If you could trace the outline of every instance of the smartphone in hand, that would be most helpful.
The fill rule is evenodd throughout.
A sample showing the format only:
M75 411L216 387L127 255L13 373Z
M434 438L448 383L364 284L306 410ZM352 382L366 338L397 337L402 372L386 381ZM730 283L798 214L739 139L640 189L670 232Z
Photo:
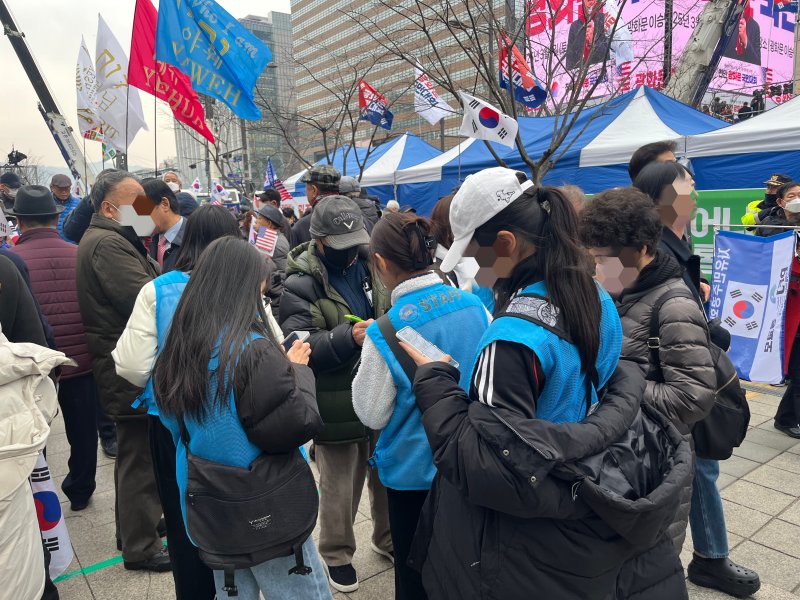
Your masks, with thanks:
M295 331L290 334L286 337L282 343L283 348L287 353L295 341L306 342L310 336L310 333L306 331Z
M408 344L433 361L441 361L446 354L434 344L425 338L418 332L414 329L410 327L404 327L397 332L397 338ZM459 363L452 358L448 363L459 369Z

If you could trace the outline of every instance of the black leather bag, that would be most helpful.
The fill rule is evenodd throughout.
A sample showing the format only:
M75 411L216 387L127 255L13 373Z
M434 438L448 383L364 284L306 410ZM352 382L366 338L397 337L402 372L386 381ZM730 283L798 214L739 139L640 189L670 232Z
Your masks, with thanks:
M726 353L709 338L709 348L713 359L717 383L714 403L710 412L705 418L693 425L692 432L696 455L702 459L725 460L732 455L733 448L740 446L746 435L750 418L750 413L745 392L742 388L734 366ZM687 290L676 288L666 292L655 302L651 316L648 344L657 379L663 383L663 374L660 367L660 358L659 317L662 306L669 299L680 297L695 299L693 295Z
M311 574L311 568L304 564L302 546L315 528L319 506L317 488L310 468L298 450L283 454L262 454L247 468L233 467L201 458L189 452L189 436L183 420L179 419L182 440L187 451L186 522L188 535L198 548L200 557L211 569L225 571L225 590L229 596L239 595L234 580L234 570L254 566L275 558L294 555L297 564L288 573L303 575Z

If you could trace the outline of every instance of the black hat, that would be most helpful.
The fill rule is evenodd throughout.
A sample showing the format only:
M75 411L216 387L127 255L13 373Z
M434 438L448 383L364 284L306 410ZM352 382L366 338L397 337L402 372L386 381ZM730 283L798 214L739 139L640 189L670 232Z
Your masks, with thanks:
M778 187L791 182L792 178L790 176L782 174L772 174L770 179L764 182L765 185L770 186Z
M16 196L13 210L8 212L8 214L16 217L37 216L54 216L61 213L65 206L57 205L50 190L46 187L37 185L27 185L20 188Z
M6 185L10 188L18 188L22 186L21 179L14 173L9 171L3 173L0 177L0 184Z

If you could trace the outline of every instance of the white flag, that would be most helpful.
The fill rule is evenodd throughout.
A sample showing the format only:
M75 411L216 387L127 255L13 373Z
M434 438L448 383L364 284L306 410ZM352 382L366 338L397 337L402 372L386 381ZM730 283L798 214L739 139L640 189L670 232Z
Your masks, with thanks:
M139 130L143 128L147 130L141 103L137 89L129 87L127 83L128 58L122 47L100 15L99 15L95 62L97 81L96 112L105 125L103 130L105 143L122 152L126 152Z
M492 105L463 92L459 92L464 106L464 115L459 134L463 136L493 141L513 148L518 130L518 122L511 117L502 113Z
M419 63L417 63L415 74L415 111L423 118L432 125L437 123L443 118L456 113L439 95L427 75L423 72Z
M79 127L82 137L95 140L102 141L101 128L103 124L97 114L97 83L94 65L84 39L82 38L76 69L77 108Z

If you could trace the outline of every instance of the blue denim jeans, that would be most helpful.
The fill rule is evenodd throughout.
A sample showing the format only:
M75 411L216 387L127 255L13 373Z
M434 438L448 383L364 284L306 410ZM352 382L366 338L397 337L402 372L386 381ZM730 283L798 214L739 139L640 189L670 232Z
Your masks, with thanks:
M697 457L689 519L695 553L702 557L714 559L727 557L729 552L726 525L720 494L716 484L719 474L719 461L704 459Z
M313 569L310 575L289 575L288 571L296 565L294 556L276 558L247 569L239 569L235 571L235 583L238 589L236 600L259 600L260 591L266 600L332 600L331 591L314 541L310 536L303 546L304 562ZM218 600L226 600L230 597L224 590L224 572L214 570L214 576Z

